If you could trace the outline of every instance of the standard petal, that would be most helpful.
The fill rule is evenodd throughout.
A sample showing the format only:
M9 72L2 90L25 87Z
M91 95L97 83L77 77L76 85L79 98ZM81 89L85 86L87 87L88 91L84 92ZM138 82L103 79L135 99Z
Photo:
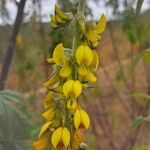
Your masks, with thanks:
M81 121L81 118L79 109L78 108L75 112L74 117L74 124L76 129L78 129L80 125Z
M73 80L69 80L65 82L63 86L63 92L66 98L70 97L72 94L72 88L74 80L73 82Z
M49 91L44 100L44 108L47 109L51 107L51 102L53 94L53 92Z
M80 45L76 51L76 60L79 65L84 65L89 66L91 63L93 59L93 57L92 50L86 45Z
M95 28L96 32L99 34L103 32L105 28L106 24L106 17L103 13L100 19Z
M86 130L87 129L88 129L90 124L90 120L88 114L82 109L81 111L80 109L81 121L84 126Z
M42 126L38 136L39 136L39 139L41 137L43 133L47 130L52 123L53 122L48 122Z
M56 129L53 133L51 137L51 141L54 148L55 147L56 148L59 143L60 141L61 143L62 132L63 128L61 127L60 127Z
M77 80L73 82L72 91L74 98L76 98L81 94L82 90L82 84Z
M69 145L70 141L70 132L69 131L65 126L62 131L62 141L65 147L67 147Z
M54 109L52 108L48 110L42 114L42 117L48 121L51 121L53 118L55 114Z
M53 58L54 62L58 65L64 64L64 48L62 43L61 43L57 45L54 50L53 54Z

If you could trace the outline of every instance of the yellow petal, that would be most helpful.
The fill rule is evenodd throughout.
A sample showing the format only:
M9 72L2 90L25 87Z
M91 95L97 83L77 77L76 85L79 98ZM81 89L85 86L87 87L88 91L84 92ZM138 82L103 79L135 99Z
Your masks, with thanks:
M65 147L67 147L69 145L70 141L70 132L69 131L65 126L62 131L62 141Z
M82 108L80 111L81 119L81 121L85 128L86 129L88 129L90 124L90 120L88 115Z
M62 138L61 140L62 135L62 131L63 129L64 128L60 127L56 129L53 133L51 137L51 141L54 148L55 147L56 148L59 143L60 141L61 143Z
M54 111L54 109L52 108L48 110L42 114L42 117L48 121L51 121L53 118L55 114Z
M91 71L84 66L80 66L78 69L78 73L81 77L83 80L90 82L96 82L97 78L91 73Z
M93 54L93 59L92 63L90 67L93 72L95 72L97 70L99 63L99 58L97 52L93 51L92 50Z
M39 139L41 137L43 133L47 130L52 123L53 122L48 122L46 123L42 126L38 136L39 136Z
M72 93L71 94L72 90L73 83L74 81L73 80L69 80L65 82L63 86L63 92L66 98L70 97Z
M81 94L82 90L82 85L77 79L76 81L72 80L69 80L65 82L63 86L63 92L66 98L70 98L68 97L72 98L76 98Z
M48 144L47 143L47 139L39 138L41 139L39 139L35 141L34 140L32 147L33 145L33 150L45 150L46 149Z
M79 65L84 65L89 66L93 60L93 56L92 51L87 45L80 45L76 51L76 60Z
M69 65L67 64L65 64L60 71L60 75L61 77L66 78L69 76L70 76L71 72L71 69Z
M56 74L52 76L51 79L50 79L42 85L47 88L48 88L54 84L59 81L59 74Z
M87 75L87 70L85 66L79 66L78 69L78 74L83 78L85 78Z
M100 40L101 36L97 34L98 33L94 30L89 30L91 31L86 32L86 38L90 41L94 43L98 42Z
M54 59L53 58L49 58L47 59L48 63L54 63Z
M53 92L49 91L44 100L44 108L47 109L51 107L51 103Z
M76 100L74 99L70 99L67 103L67 108L71 110L74 110L76 108L77 104Z
M76 129L78 129L81 122L81 118L79 109L78 108L75 112L74 117L74 124Z
M73 93L74 97L75 98L76 98L81 94L82 90L82 84L77 80L75 81L74 82L72 88Z
M92 72L88 70L86 78L87 81L92 82L96 82L97 78L91 73Z
M106 24L106 17L103 13L100 19L95 28L96 32L99 34L103 32L105 28Z
M61 43L57 45L54 50L53 54L53 58L54 62L58 65L64 64L64 48L62 43Z

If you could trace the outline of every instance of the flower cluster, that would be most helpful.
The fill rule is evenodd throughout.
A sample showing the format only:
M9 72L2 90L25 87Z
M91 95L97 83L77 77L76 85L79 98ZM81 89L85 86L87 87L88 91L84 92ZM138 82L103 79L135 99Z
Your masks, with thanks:
M94 74L97 69L99 64L99 60L97 52L93 50L91 44L93 45L100 40L100 33L104 30L106 22L106 18L103 14L99 22L91 28L87 28L88 21L85 25L84 30L80 30L80 26L79 29L83 36L80 40L81 42L74 51L72 49L64 48L62 43L58 44L54 49L52 58L48 58L47 60L53 67L53 75L48 81L44 83L44 87L48 89L48 92L45 98L44 103L45 112L41 115L45 120L45 124L41 128L39 134L39 139L33 143L34 150L46 150L51 147L58 149L64 150L69 147L72 149L78 149L79 146L85 142L85 138L84 133L89 128L90 124L90 120L88 115L86 111L80 106L79 102L83 92L87 86L84 86L92 82L96 82L97 78Z
M73 14L70 12L68 12L64 13L56 4L55 7L55 15L52 15L50 16L51 20L51 26L54 28L60 28L68 24L73 18Z

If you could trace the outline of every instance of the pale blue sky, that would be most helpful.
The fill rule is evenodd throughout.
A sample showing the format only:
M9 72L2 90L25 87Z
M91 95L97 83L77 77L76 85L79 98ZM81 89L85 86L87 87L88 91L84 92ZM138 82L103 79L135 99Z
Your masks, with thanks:
M88 5L92 10L92 14L93 12L94 19L98 19L101 15L102 13L106 14L106 15L108 19L112 18L112 11L111 9L107 7L107 9L104 5L104 1L101 0L96 4L92 2L94 1L90 0L86 0L88 1ZM49 18L50 14L53 14L54 10L54 5L55 5L57 0L41 0L42 2L42 11L43 21L46 22L50 21ZM7 1L6 6L8 8L10 15L11 19L6 21L8 22L6 23L8 23L12 24L14 21L16 14L17 11L16 6L13 2L10 1L12 0L5 0ZM26 6L25 9L25 13L27 13L28 14L26 18L26 21L28 18L32 13L34 9L32 4L31 0L27 0ZM144 0L143 6L142 7L142 11L149 9L150 9L150 0ZM0 24L2 23L2 19L0 17ZM120 7L120 11L124 8ZM120 0L122 1L124 0Z

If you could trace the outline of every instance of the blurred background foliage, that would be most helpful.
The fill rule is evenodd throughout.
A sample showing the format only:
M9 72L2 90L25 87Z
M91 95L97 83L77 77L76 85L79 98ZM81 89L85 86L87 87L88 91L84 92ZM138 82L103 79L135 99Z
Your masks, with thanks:
M144 0L105 0L103 9L111 9L113 14L108 21L106 29L102 39L97 49L100 59L100 64L98 74L97 72L98 82L96 86L83 96L86 102L82 104L87 110L91 117L91 131L87 133L88 137L89 149L96 150L96 149L115 150L148 150L150 144L149 140L150 136L149 132L150 126L150 51L150 9L141 13L140 12ZM40 0L31 0L32 14L24 13L24 20L22 24L16 40L16 49L14 52L13 59L6 84L5 89L11 89L15 91L8 90L0 91L0 150L27 150L31 149L31 142L37 135L42 120L40 115L43 110L42 104L46 89L42 88L42 84L50 77L51 69L47 63L46 58L50 57L54 48L58 43L63 42L65 47L71 48L73 36L73 27L72 25L57 31L52 29L49 22L42 22L42 9L44 9ZM0 68L1 70L8 45L13 28L13 25L8 23L10 16L10 8L6 7L7 0L0 0L0 17L3 23L0 26ZM58 0L59 6L67 11L72 11L75 15L77 8L77 0ZM92 8L88 5L86 9L86 16L89 18L95 17ZM15 0L10 0L19 8L19 1ZM101 2L96 0L90 0L97 5ZM18 93L13 91L21 92L22 97ZM119 7L123 7L121 12Z

